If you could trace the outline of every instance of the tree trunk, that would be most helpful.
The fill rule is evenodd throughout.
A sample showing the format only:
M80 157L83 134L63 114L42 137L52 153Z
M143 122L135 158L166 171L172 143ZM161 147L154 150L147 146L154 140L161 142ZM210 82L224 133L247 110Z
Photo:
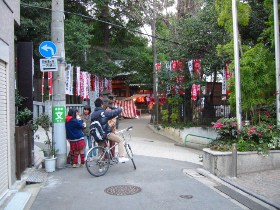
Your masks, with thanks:
M110 39L110 33L109 24L103 23L101 23L101 29L103 37L102 44L105 49L107 49L109 47ZM104 4L101 9L100 20L108 21L110 20L108 20L110 16L109 11L109 6L108 4Z

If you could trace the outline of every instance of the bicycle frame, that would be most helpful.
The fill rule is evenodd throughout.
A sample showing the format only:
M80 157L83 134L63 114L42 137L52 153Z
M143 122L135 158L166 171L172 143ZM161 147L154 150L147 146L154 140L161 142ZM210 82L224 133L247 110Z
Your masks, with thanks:
M115 147L121 143L123 143L129 159L131 160L135 170L137 168L133 159L133 154L130 146L128 142L127 141L127 136L125 136L126 132L128 132L130 138L132 137L128 131L132 129L132 127L131 127L124 129L117 132L117 134L118 134L122 137L123 141L119 142L117 142L113 145L110 147L109 141L108 137L101 146L101 144L97 146L95 146L90 149L89 150L86 155L86 167L88 171L91 175L96 176L96 177L104 175L107 171L110 165L119 163L118 162L118 154L113 156L113 152L112 152ZM87 159L91 151L92 152L94 160L91 158Z

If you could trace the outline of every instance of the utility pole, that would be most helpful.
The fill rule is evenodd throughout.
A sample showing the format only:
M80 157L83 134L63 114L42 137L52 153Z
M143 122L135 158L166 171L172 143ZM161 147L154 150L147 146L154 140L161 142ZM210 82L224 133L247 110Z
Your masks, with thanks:
M237 124L237 128L238 130L242 130L242 116L241 101L241 97L240 78L240 73L239 54L239 50L238 33L239 35L238 28L238 22L237 9L236 0L232 0L232 8L233 26L234 46L234 61L235 71L235 82L236 102L236 110Z
M279 37L279 25L278 6L278 0L274 0L274 31L275 49L275 56L276 74L276 106L277 122L277 126L280 126L280 95L279 97L280 91L280 60L280 56Z
M64 0L52 0L52 15L51 34L51 38L57 47L57 51L55 56L58 60L58 71L53 73L53 101L52 105L53 125L53 134L52 138L55 143L55 148L58 150L57 155L57 168L64 168L66 164L66 146L67 146L65 125L66 105L65 98L66 100L65 93L65 60L64 37Z
M158 113L159 108L158 89L158 73L156 67L157 58L156 43L156 37L155 39L156 33L156 19L157 15L156 6L155 0L153 0L153 13L151 25L152 35L152 42L153 60L153 89L155 104L156 109L155 107L153 114L154 114L153 123L154 124L158 124Z

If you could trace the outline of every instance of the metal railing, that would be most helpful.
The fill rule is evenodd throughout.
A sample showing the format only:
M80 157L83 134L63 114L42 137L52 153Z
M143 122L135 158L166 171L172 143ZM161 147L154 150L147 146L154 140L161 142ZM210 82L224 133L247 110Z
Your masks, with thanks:
M52 114L52 103L49 101L41 102L33 101L33 119L36 119L42 113L47 113L51 118ZM71 108L79 111L79 113L82 113L83 111L84 104L66 104L66 115L68 111Z
M192 134L187 134L185 138L184 145L185 147L187 142L194 144L204 145L208 145L206 144L195 142L187 141L188 136L200 137L201 138L212 140L212 141L216 139L208 137Z

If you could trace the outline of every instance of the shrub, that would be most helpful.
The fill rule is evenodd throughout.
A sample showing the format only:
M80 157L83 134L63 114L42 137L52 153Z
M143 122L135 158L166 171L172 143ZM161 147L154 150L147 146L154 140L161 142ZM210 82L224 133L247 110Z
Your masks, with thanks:
M216 123L212 123L213 125L213 127L216 131L218 135L218 139L225 141L231 141L236 139L237 137L236 120L236 118L220 118Z
M256 125L245 125L243 122L243 127L241 131L237 131L236 122L236 118L220 118L216 123L212 123L214 128L217 132L218 135L217 140L213 141L210 146L212 150L213 149L221 151L226 151L231 150L233 143L237 143L237 147L238 151L257 151L261 153L267 153L271 149L280 149L280 130L277 126L272 124L267 124L273 121L264 120L260 123Z

